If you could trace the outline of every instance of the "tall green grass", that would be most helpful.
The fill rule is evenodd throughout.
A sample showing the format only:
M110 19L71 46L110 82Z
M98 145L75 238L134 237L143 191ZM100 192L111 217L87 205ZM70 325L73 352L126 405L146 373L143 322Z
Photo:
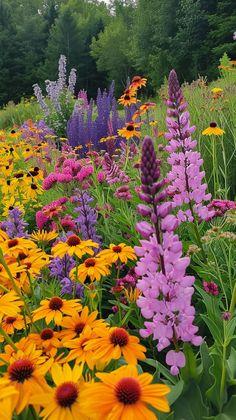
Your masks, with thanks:
M196 125L196 130L192 137L198 139L198 148L204 160L203 168L206 174L205 178L208 185L209 190L214 198L231 199L235 199L236 193L236 69L230 72L226 72L216 81L208 85L204 79L200 79L190 84L185 84L183 87L184 96L188 102L188 110L190 114L191 125ZM219 127L223 129L225 133L222 137L212 136L203 136L202 131L208 127L211 122L216 122ZM162 100L157 108L156 115L160 130L166 130L165 122L166 114L166 107ZM223 90L221 98L214 99L211 90L215 87L219 87ZM164 86L161 91L161 95L167 97L167 86ZM161 143L166 141L161 137L157 140Z
M15 126L19 126L23 124L23 122L29 119L36 121L40 120L43 116L40 108L35 99L32 98L29 100L22 99L19 104L14 104L14 102L9 102L4 108L0 109L0 129L4 129L9 130Z

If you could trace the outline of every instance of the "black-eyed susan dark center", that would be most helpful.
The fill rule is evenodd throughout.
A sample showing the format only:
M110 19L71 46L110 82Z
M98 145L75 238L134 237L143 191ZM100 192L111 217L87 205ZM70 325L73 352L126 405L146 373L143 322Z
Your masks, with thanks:
M111 343L115 346L118 345L121 347L122 347L128 344L129 339L129 335L128 334L125 330L126 329L120 328L116 328L111 334L110 339Z
M126 377L128 378L123 378L117 383L115 391L116 395L117 398L119 402L124 404L125 405L131 405L136 403L139 401L141 394L141 388L139 383L135 378L131 377Z
M66 382L58 386L55 397L58 404L63 408L70 407L73 405L77 398L79 393L76 384L72 382Z
M14 362L9 366L8 371L9 376L11 381L16 381L14 382L22 383L26 380L30 379L34 371L34 366L32 362L28 359L19 359Z
M120 253L122 250L123 249L119 246L115 246L112 248L113 252L118 253Z
M87 268L92 267L94 267L96 264L96 260L93 258L88 258L86 261L85 259L85 263L84 263Z
M78 236L74 235L73 235L69 237L66 242L67 244L68 245L72 247L73 246L79 245L81 242L80 238Z
M62 308L63 304L63 302L61 298L57 297L54 297L50 299L49 304L49 308L52 310L60 310Z
M40 336L42 340L48 340L52 338L54 334L54 331L50 328L46 328L42 330Z
M81 322L82 323L77 323L74 329L74 330L78 336L81 332L82 332L85 326L85 323Z

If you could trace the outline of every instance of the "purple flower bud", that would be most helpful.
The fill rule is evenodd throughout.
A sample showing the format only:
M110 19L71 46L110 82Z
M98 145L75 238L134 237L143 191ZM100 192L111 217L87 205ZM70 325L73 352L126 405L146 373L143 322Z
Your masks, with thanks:
M153 232L154 230L150 223L149 223L145 221L141 221L143 222L138 222L136 225L136 230L145 238L149 238L149 237Z
M185 356L183 352L179 351L170 350L166 355L166 363L171 366L171 371L172 375L176 376L179 372L179 368L183 368L185 365L186 361Z
M140 215L144 217L152 215L151 214L151 209L147 206L143 204L139 204L137 207L137 209Z

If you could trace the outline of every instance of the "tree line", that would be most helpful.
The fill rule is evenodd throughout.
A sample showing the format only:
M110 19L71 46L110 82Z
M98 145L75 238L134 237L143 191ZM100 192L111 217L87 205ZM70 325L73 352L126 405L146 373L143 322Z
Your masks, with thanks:
M56 80L59 55L64 54L67 58L68 68L76 67L78 74L77 89L87 89L89 96L95 96L98 87L104 88L114 79L116 83L116 94L120 93L126 85L128 77L139 74L148 78L149 94L154 94L163 81L171 68L175 68L181 81L191 81L201 75L207 76L209 80L217 76L217 67L220 58L225 51L232 59L236 59L236 43L233 39L233 34L236 29L236 0L111 0L110 4L95 0L0 0L0 106L11 100L18 102L22 96L27 97L32 95L32 86L35 82L42 84L45 79Z

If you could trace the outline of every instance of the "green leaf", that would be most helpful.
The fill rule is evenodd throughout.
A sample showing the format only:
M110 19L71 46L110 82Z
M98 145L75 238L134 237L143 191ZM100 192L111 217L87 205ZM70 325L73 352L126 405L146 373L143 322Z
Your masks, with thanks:
M218 410L220 410L221 404L220 397L219 399L220 393L220 387L222 371L222 357L218 354L214 354L213 352L210 356L213 361L213 363L209 370L211 377L212 375L213 381L213 385L207 390L206 395L209 400L213 403Z
M174 413L174 420L200 420L205 416L209 415L208 408L204 405L202 395L200 389L196 383L190 382L186 390L173 405L172 409Z
M172 375L171 374L167 368L159 362L155 360L147 358L141 363L145 363L148 365L153 367L157 370L168 380L173 384L176 384L178 380L177 378Z
M207 417L203 417L203 419L201 420L235 420L236 416L236 395L233 395L230 400L228 404L224 407L222 413L221 413L216 416Z
M236 317L234 317L226 323L225 333L225 337L228 343L228 345L233 338L234 338L234 334L236 326Z
M181 376L184 381L184 382L188 382L192 379L196 379L197 377L196 361L194 353L190 344L186 343L184 343L183 350L185 355L186 361L185 367L181 369Z
M201 362L200 368L201 376L199 386L203 395L205 395L205 392L210 388L213 383L213 381L212 377L209 372L209 370L213 363L212 359L210 358L209 351L207 344L204 341L200 348Z
M232 380L236 379L236 351L232 346L231 348L229 358L228 358L226 363L228 376L230 380Z
M222 346L223 344L224 337L223 336L223 330L221 330L217 324L209 317L205 315L201 315L202 318L206 324L212 336L218 345Z
M174 404L178 399L182 393L183 392L184 384L184 383L181 379L177 384L172 387L171 386L171 391L167 396L168 401L170 405Z

